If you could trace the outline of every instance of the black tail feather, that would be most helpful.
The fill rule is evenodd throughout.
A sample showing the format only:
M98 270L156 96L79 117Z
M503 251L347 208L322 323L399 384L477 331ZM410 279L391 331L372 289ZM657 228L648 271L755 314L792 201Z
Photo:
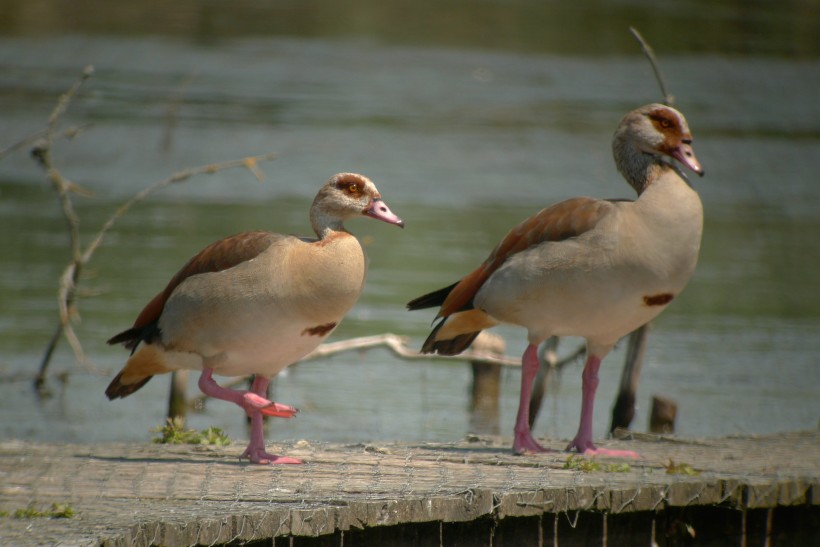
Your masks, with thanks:
M133 353L140 342L151 343L160 336L160 330L156 322L152 322L145 326L141 327L133 327L119 333L107 340L107 344L111 345L122 344Z
M148 376L136 383L124 385L120 383L122 372L120 372L112 381L106 389L105 393L109 400L113 400L119 398L123 398L135 392L145 385L153 376Z
M456 282L451 285L416 298L407 303L407 309L411 311L416 310L434 307L442 305L449 294L458 283Z
M421 350L422 353L437 353L441 355L455 355L461 353L469 347L481 331L473 332L459 335L451 339L445 340L437 340L435 339L438 332L444 324L445 319L441 319L436 325L424 343ZM407 309L412 311L422 309L441 306L449 295L459 282L456 282L451 285L413 299L407 305Z
M424 343L421 350L422 353L437 353L440 355L446 355L450 356L459 354L466 350L480 333L482 331L473 332L459 335L451 339L443 340L436 340L436 334L445 322L442 319L434 328Z

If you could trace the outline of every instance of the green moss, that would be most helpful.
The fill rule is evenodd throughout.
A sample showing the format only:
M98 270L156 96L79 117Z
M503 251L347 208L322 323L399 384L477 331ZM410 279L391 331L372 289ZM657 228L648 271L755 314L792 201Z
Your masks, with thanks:
M153 443L164 444L201 444L219 446L227 446L231 442L227 435L219 428L215 427L210 427L201 431L190 429L185 429L185 422L183 418L168 418L165 425L159 426L151 431L158 432L160 436L153 439Z
M13 518L18 519L51 518L72 518L75 514L74 510L69 504L53 503L50 509L46 510L40 510L33 503L24 508L18 509L12 514ZM2 511L0 516L6 517L9 516L8 512Z
M594 472L601 472L612 473L627 472L631 471L631 467L628 463L606 464L602 464L596 461L594 458L590 459L585 458L579 455L570 455L564 464L563 468L566 469L576 470L587 473Z
M671 458L666 466L664 466L667 474L695 476L700 475L701 472L694 469L691 465L684 463L675 463Z

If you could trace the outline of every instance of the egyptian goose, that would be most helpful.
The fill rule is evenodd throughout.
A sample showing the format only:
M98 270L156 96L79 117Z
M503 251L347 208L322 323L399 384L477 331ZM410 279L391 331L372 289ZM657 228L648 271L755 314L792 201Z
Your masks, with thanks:
M110 338L108 344L122 344L133 353L105 391L109 399L125 397L138 390L154 375L181 369L202 370L198 385L206 395L238 404L251 418L251 441L242 456L254 463L302 463L296 459L268 454L265 450L262 415L292 418L298 410L265 399L270 378L317 347L335 328L360 296L366 276L366 256L358 240L345 229L343 221L363 215L403 227L403 221L389 210L372 181L360 174L344 173L335 175L318 191L310 210L310 220L316 239L258 231L241 233L215 242L196 254L142 310L132 327ZM255 375L249 392L220 387L211 375L232 376Z
M411 310L440 306L436 319L440 319L421 348L423 352L451 355L464 351L482 330L504 322L527 328L529 344L522 357L522 379L513 446L515 453L547 451L533 439L528 422L528 409L534 377L538 369L537 345L551 336L579 336L586 339L587 357L582 377L582 408L578 432L566 449L585 453L635 457L633 452L597 449L592 440L592 416L600 363L620 338L654 318L682 291L692 275L697 262L701 238L703 213L700 199L671 157L701 176L704 172L691 147L692 137L682 113L661 104L651 104L632 111L622 119L613 137L613 151L617 169L638 194L637 200L601 200L578 196L544 209L512 229L483 263L455 284L412 300L407 306Z

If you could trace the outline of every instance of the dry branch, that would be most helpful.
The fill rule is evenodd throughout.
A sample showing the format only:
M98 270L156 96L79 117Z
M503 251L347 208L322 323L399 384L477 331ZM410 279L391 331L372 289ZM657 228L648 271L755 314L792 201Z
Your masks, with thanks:
M178 121L178 114L184 99L185 93L198 76L198 71L195 71L184 79L180 86L175 92L169 101L165 116L165 125L161 142L160 148L162 152L167 153L172 149L173 137Z
M383 347L389 350L402 360L423 360L478 361L505 366L520 366L520 360L511 357L501 356L489 352L469 350L461 354L452 356L446 356L435 354L423 354L407 347L408 338L389 333L350 339L330 343L322 344L298 362L305 362L319 359L345 352Z
M42 128L22 138L16 142L0 150L0 160L14 152L32 145L40 139L44 138L48 132L48 128ZM89 123L70 127L60 132L57 136L68 139L71 139L90 128L93 125Z
M78 217L72 199L72 194L91 195L86 191L63 176L53 163L51 153L57 123L85 81L93 75L93 68L88 66L68 91L61 96L51 114L43 137L38 139L31 153L45 172L48 180L57 193L69 231L71 252L71 260L60 277L58 295L59 323L46 348L35 383L38 393L43 393L47 368L60 337L64 335L71 346L77 361L89 367L82 345L71 324L79 318L76 306L78 281L81 273L117 220L123 216L133 205L143 200L154 192L170 185L182 182L200 174L211 174L237 167L246 167L259 181L265 177L258 165L259 161L273 160L275 154L271 153L190 168L176 173L166 179L150 185L122 204L103 225L87 246L83 248L81 242ZM17 144L5 150L20 148ZM30 136L20 142L30 142Z
M501 356L488 351L477 351L470 349L458 355L448 356L433 354L422 354L408 347L409 338L390 333L354 338L323 344L319 346L300 360L296 364L323 359L342 353L353 351L362 351L381 348L389 349L398 359L413 361L433 361L478 362L508 367L520 367L520 359L508 356ZM556 371L576 360L585 352L583 345L573 353L557 360L552 366ZM224 387L234 387L247 383L250 376L236 378ZM207 397L201 394L191 400L191 406L199 409Z
M57 122L81 87L93 74L93 67L86 66L81 75L68 91L61 95L49 118L44 138L37 141L32 151L32 155L44 170L47 178L58 195L61 207L68 226L72 256L72 260L60 278L59 305L60 323L48 345L35 382L35 387L42 395L46 370L61 334L64 333L79 361L85 362L83 351L71 325L71 314L74 307L74 291L82 266L80 259L79 221L70 194L80 188L64 177L52 163L51 152Z
M668 93L662 74L661 74L658 62L653 50L649 44L645 40L638 30L633 27L629 27L629 31L638 42L644 54L647 58L653 70L657 82L660 88L661 93L663 97L663 103L669 106L674 105L674 96Z

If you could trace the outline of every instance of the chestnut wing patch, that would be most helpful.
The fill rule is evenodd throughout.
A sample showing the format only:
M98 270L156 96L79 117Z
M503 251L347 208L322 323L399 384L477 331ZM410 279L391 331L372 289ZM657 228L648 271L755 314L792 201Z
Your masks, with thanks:
M511 256L538 244L549 241L554 242L566 240L577 236L594 228L603 216L610 210L611 204L606 201L583 197L578 197L561 202L545 209L523 221L509 232L481 265L462 279L450 292L443 304L438 316L445 317L469 307L473 298L486 280Z
M645 306L662 306L667 304L674 299L674 295L671 293L662 293L654 295L645 295L643 298Z
M320 336L325 336L336 327L337 323L333 322L329 323L315 326L304 329L301 334L303 335Z
M160 335L156 324L168 299L175 288L187 278L198 274L222 271L254 258L279 239L290 237L261 231L239 233L215 242L206 247L189 260L170 281L163 291L157 294L142 310L131 328L116 335L108 340L108 344L124 343L126 348L134 350L140 341L151 342Z

